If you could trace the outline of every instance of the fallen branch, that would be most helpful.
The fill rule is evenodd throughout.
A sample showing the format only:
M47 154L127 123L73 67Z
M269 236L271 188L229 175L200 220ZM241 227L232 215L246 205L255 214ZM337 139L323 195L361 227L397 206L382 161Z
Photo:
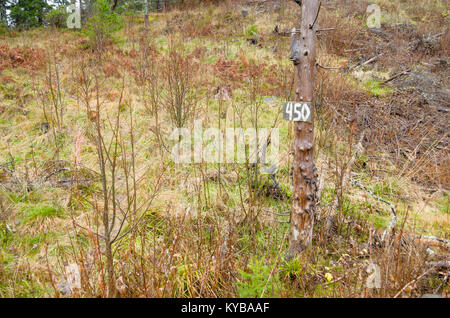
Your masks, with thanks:
M440 290L443 286L443 285L447 283L448 279L449 279L450 273L448 273L444 278L438 287L434 292L434 294L438 294Z
M450 249L450 242L440 238L432 236L423 236L419 238L419 242L425 244L426 244L443 247Z
M412 70L408 69L406 70L405 70L394 75L388 79L383 82L383 83L387 83L401 76L402 76L407 74Z
M290 210L278 212L272 211L268 209L264 209L263 207L262 212L263 212L279 216L289 216L289 220L287 221L281 220L277 220L275 219L276 222L283 223L290 223L290 218L291 212Z
M397 223L397 217L394 206L391 203L376 195L369 189L362 185L360 181L358 180L352 179L351 182L353 185L365 191L370 195L376 200L385 204L388 205L391 211L392 217L391 221L386 229L383 233L381 239L383 243L385 239L387 234L391 232L395 227Z
M334 67L328 66L324 66L322 65L317 62L316 61L316 66L317 66L323 69L335 70L339 70L343 68L345 66Z
M434 35L429 36L428 38L429 40L431 39L436 40L446 33L447 29L443 30L445 31L441 31L441 32Z
M295 28L291 29L287 29L281 30L279 28L277 24L272 32L272 34L282 36L290 36L294 33L300 33L300 30Z
M329 31L335 30L335 28L324 28L320 29L317 29L316 32Z
M397 298L407 287L414 283L427 274L432 270L435 268L430 268L422 274L413 280L411 281L402 288L393 298Z
M450 269L450 261L446 260L447 261L437 261L427 262L427 265L430 266L438 268L443 268Z
M358 68L373 62L379 58L379 57L383 55L383 53L381 53L377 55L362 63L358 64L357 65L350 68L350 70L354 70Z
M280 216L289 216L290 214L290 210L278 212L272 211L268 209L264 209L263 207L262 211L268 213Z

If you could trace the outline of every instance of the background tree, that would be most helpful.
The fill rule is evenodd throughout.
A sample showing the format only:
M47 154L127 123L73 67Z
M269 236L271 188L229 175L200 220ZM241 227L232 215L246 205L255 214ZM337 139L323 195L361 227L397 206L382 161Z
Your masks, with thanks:
M123 27L121 16L110 10L110 3L106 0L97 0L93 8L93 13L86 25L86 29L82 32L90 38L92 46L96 48L99 53L103 52L104 46L105 48L106 41L115 39L113 33L119 30Z
M67 9L66 5L61 5L49 11L45 18L45 24L59 28L63 28L67 26L67 18L68 16Z
M20 29L27 29L33 27L38 27L44 25L44 19L46 15L52 8L47 2L46 0L16 0L9 6L10 10L10 17L12 25Z
M7 17L7 9L8 3L7 5L7 0L0 0L0 26L2 25L6 25L8 24Z

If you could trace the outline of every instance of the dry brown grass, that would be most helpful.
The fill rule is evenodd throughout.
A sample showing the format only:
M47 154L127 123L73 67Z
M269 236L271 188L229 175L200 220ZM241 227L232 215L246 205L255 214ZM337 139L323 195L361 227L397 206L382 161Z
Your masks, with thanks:
M439 45L428 51L420 43L416 51L405 51L411 42L421 39L425 33L412 28L385 25L383 29L390 39L371 34L363 25L366 1L347 1L336 11L331 0L321 11L320 28L337 27L334 31L324 32L319 38L319 62L323 65L344 67L340 71L318 69L317 80L316 152L319 174L324 176L320 211L312 249L298 260L286 261L283 256L287 243L285 218L264 213L263 208L281 212L289 207L289 200L283 199L290 190L290 125L275 119L279 104L260 102L263 97L274 96L287 100L291 91L292 65L287 59L288 39L270 35L276 23L282 29L298 22L297 6L289 2L283 10L270 7L263 13L252 11L246 19L231 5L177 8L153 16L158 21L145 35L141 25L131 18L123 32L123 44L111 44L100 65L84 41L70 32L28 31L1 40L0 47L22 54L21 46L37 42L32 52L43 50L51 52L61 66L61 81L66 97L64 127L51 138L37 128L43 121L42 107L29 99L20 97L27 93L26 79L30 73L19 65L7 64L0 85L13 85L12 98L1 97L7 108L1 115L0 164L10 159L9 153L18 160L13 170L10 163L1 166L18 179L11 189L0 185L2 203L8 207L7 228L0 228L3 247L0 252L0 296L109 297L112 283L119 297L237 297L250 289L247 274L263 282L254 296L309 297L414 297L435 290L442 280L443 270L430 270L426 262L448 258L448 250L417 242L418 235L433 234L448 239L448 215L438 203L444 191L425 190L420 187L447 188L449 180L446 126L447 117L429 107L425 118L420 113L427 106L415 87L402 91L392 83L381 87L389 92L377 96L348 68L377 54L377 47L385 53L379 60L358 70L367 78L392 74L404 67L416 67L422 60L440 56L448 51L448 31L439 40ZM277 179L285 189L284 196L270 196L264 177L256 175L252 165L224 165L220 167L204 163L190 166L174 164L170 157L170 111L159 103L159 93L167 93L169 78L189 72L187 84L197 95L195 116L186 116L186 127L191 127L193 119L204 119L204 127L244 125L275 126L282 130L282 157ZM105 228L100 216L106 200L93 172L86 184L63 186L59 183L64 177L70 180L80 171L73 167L74 160L87 171L99 171L94 128L100 128L107 145L119 145L119 152L110 156L120 158L114 191L111 170L106 175L107 192L115 193L123 211L149 201L158 183L160 188L138 225L131 219L122 231L130 230L124 238L113 245L113 281L107 273L104 241L98 237ZM367 134L362 144L365 150L356 158L351 177L360 179L381 196L393 203L398 211L399 221L392 236L382 244L379 239L390 217L386 207L364 192L342 184L342 178L353 155L357 137L365 129ZM40 216L25 222L26 211L40 203L62 208L66 217ZM46 182L39 182L47 162L56 158L68 160L66 175L59 172ZM366 288L367 266L371 261L380 266L382 282L379 290ZM411 10L421 15L419 6L405 9L403 2L379 1L382 8L396 14ZM231 97L229 101L214 100L214 91L221 85L228 85ZM258 32L259 45L248 44L246 29L254 24ZM71 290L67 289L74 268L80 272L81 287ZM328 215L338 215L332 237L325 234ZM423 23L442 24L438 9L433 9ZM33 75L37 88L44 81L45 71L35 68ZM13 112L13 103L21 99L28 113ZM76 155L75 146L80 135L86 139ZM132 186L131 175L136 175L136 191L131 191ZM117 130L114 124L119 113L122 119ZM175 42L170 50L167 39L170 35ZM438 69L433 74L441 77L446 71ZM99 88L96 93L93 76L97 77ZM280 287L277 293L264 285ZM431 257L426 250L428 246L436 253ZM255 267L255 259L262 262L263 267ZM26 189L27 179L33 187ZM440 291L448 294L448 286Z

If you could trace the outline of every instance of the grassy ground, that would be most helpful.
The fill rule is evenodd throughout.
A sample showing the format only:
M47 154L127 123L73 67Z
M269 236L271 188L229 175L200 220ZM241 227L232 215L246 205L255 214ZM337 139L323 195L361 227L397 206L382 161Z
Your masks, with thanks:
M337 29L320 34L318 60L321 65L342 66L340 71L317 69L315 155L322 186L320 207L315 230L313 248L297 260L284 260L289 217L266 212L289 210L292 125L280 118L281 103L291 96L292 64L288 59L289 39L272 33L276 24L282 30L299 24L299 10L294 2L269 2L261 8L242 3L250 15L243 17L237 3L181 9L151 15L149 31L144 29L142 17L126 17L124 26L100 57L81 32L46 28L4 34L0 39L0 51L4 60L0 66L0 188L1 207L0 297L110 296L101 216L106 204L117 213L117 223L111 225L112 236L122 237L113 244L115 290L121 297L265 297L372 297L415 296L436 291L447 273L443 268L432 269L418 281L414 280L428 270L427 262L448 260L448 251L443 245L420 242L420 235L431 235L449 240L448 112L439 109L448 106L448 11L442 1L427 1L428 9L413 1L375 1L382 8L382 29L376 33L365 25L367 3L363 1L327 2L320 11L319 27ZM194 106L183 125L192 129L194 119L201 119L204 127L278 127L280 134L280 162L276 178L281 188L250 164L177 164L172 161L170 133L176 125L170 112L170 80L188 85L183 101ZM342 180L353 157L350 176L393 205L399 217L394 236L381 245L380 238L392 218L388 207L360 189ZM99 164L98 127L112 159L106 166L106 193L115 195L105 200ZM368 263L376 263L381 269L381 289L367 289ZM228 101L214 98L221 87L227 87ZM326 235L326 223L333 214L333 234ZM408 68L409 73L384 84L385 80ZM358 66L380 52L384 53L374 63ZM355 155L355 148L363 131L362 148ZM449 295L446 283L438 289L443 296ZM80 286L76 287L76 272L80 274Z

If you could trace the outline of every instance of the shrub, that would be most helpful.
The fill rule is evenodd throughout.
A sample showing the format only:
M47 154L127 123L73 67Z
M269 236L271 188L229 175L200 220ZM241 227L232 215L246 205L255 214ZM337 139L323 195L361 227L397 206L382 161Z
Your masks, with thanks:
M164 93L162 97L163 104L169 114L170 119L174 126L180 128L185 126L185 124L195 116L197 104L197 96L194 88L194 78L197 67L192 61L191 57L186 57L181 53L185 51L184 46L180 39L171 39L169 43L169 51L162 67L163 75L165 79L164 86Z
M46 23L54 27L59 28L64 28L67 26L66 22L68 15L65 7L59 7L55 9L53 9L45 16Z
M111 11L109 2L106 0L98 0L95 5L93 11L93 15L89 19L83 33L89 37L91 44L97 51L101 52L103 51L108 40L117 40L113 35L113 33L120 30L123 27L122 18L113 11Z
M14 26L20 29L26 29L34 27L38 27L43 25L44 18L46 14L52 7L43 0L19 0L10 6L10 17Z
M7 34L8 33L7 30L7 26L5 22L0 22L0 36L3 36Z

